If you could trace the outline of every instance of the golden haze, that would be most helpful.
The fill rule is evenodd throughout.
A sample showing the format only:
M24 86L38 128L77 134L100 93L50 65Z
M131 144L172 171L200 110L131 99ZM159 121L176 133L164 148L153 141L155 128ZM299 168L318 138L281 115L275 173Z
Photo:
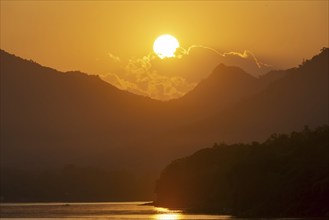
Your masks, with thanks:
M199 2L195 1L187 2L120 2L104 1L100 2L82 1L57 2L49 1L1 1L1 48L16 55L30 59L47 66L63 71L78 70L91 74L99 74L107 81L122 89L160 99L169 99L181 96L191 89L202 79L206 78L211 70L220 62L213 54L215 50L220 52L238 56L242 59L249 58L250 62L257 57L263 62L272 65L277 69L283 69L296 66L305 58L313 56L323 47L328 47L328 1L293 1L285 2L269 1L249 2L245 1L233 2ZM154 40L161 34L170 34L178 38L181 47L187 49L198 44L204 47L194 48L194 55L189 55L188 61L166 61L162 63L150 57ZM247 61L243 61L239 63L224 63L230 65L236 65L253 74L255 69L249 69L242 65Z
M248 49L261 56L269 57L283 66L297 66L303 58L310 57L318 52L321 47L328 46L328 1L301 1L279 2L275 1L253 2L146 2L79 2L1 1L1 48L24 57L30 58L48 66L63 70L70 70L77 69L91 73L101 73L107 70L107 63L101 59L109 52L116 54L125 59L135 56L141 56L152 51L152 44L155 38L164 33L172 34L177 37L184 47L194 44L202 44L224 50L241 51Z

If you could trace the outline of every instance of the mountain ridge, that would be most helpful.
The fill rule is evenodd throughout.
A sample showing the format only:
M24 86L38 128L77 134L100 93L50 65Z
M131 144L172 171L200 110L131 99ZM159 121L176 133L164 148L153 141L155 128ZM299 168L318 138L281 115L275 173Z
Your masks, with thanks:
M17 57L1 50L1 145L5 156L1 163L15 166L19 164L34 164L37 168L41 164L52 164L85 163L108 167L147 167L151 164L163 165L168 160L193 151L216 141L235 142L239 141L260 140L267 137L270 133L302 128L307 123L311 126L328 123L328 115L323 113L328 109L328 100L325 91L327 87L327 65L328 49L324 49L321 54L316 57L316 61L307 61L300 67L281 72L280 77L264 80L266 76L257 79L237 67L217 66L211 75L206 79L193 91L179 99L164 102L122 91L95 76L91 76L75 71L63 73ZM315 92L303 96L299 94L304 88ZM303 79L310 74L298 74L302 71L306 73L314 70L318 73ZM311 109L305 100L315 105ZM268 107L277 108L278 104L280 111L272 110ZM290 113L284 113L287 106ZM280 120L275 116L282 114ZM295 114L296 109L301 114ZM281 97L285 102L280 102Z
M235 143L239 142L262 141L270 134L278 132L288 132L299 130L306 125L313 127L328 123L328 49L324 49L314 60L306 61L300 67L278 72L279 76L252 78L244 71L235 67L219 66L202 84L201 88L179 99L164 102L122 91L95 76L91 76L75 71L63 73L17 57L1 51L0 62L0 140L1 152L0 156L1 188L0 200L5 201L71 201L107 201L136 199L151 200L154 182L161 168L173 159L182 157L217 142ZM82 183L72 179L72 175L80 175L85 173ZM100 194L98 189L104 189L113 186L106 194ZM78 187L67 186L66 181L79 185ZM41 179L45 183L40 191L38 184ZM82 193L85 189L92 190L87 196ZM50 193L43 193L50 188L55 190ZM69 196L64 193L68 190L73 193ZM120 191L124 184L126 190ZM135 183L135 188L129 185ZM245 77L251 80L244 81Z

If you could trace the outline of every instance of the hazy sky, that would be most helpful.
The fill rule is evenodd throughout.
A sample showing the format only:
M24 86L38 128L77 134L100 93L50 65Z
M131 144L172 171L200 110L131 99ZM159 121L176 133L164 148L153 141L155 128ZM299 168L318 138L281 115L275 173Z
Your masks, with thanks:
M305 58L309 58L318 53L323 46L328 47L328 1L259 1L253 2L243 1L231 2L227 1L191 2L183 1L179 2L117 1L1 1L1 49L25 58L32 59L43 65L65 71L72 70L79 70L94 74L102 74L115 73L116 80L121 80L122 71L132 57L135 59L142 58L152 52L153 41L161 34L172 34L178 39L182 47L187 48L193 45L201 45L213 48L222 53L232 51L242 53L246 50L250 51L262 62L273 65L277 68L285 68L298 65ZM179 80L186 80L190 83L185 89L190 88L200 79L205 78L209 70L198 73L192 73L193 77L183 75L179 76ZM167 77L163 71L151 70L159 74L153 77ZM203 66L212 66L206 62ZM173 73L167 73L171 78ZM124 79L126 83L129 77Z

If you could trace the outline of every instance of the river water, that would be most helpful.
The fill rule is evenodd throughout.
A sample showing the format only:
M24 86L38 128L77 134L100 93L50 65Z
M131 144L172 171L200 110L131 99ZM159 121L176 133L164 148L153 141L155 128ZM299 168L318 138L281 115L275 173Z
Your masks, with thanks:
M34 219L46 220L47 219L58 219L65 218L66 220L91 219L100 219L123 220L197 220L212 220L216 219L218 220L233 219L232 217L220 215L203 215L185 214L178 210L169 210L165 208L162 208L140 205L146 202L110 202L108 203L4 203L0 204L0 215L1 219Z

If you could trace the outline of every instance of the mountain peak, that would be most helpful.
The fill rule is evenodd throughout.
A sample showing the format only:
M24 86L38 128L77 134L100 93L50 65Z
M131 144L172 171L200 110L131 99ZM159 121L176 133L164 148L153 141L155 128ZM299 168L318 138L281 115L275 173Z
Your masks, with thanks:
M208 78L208 80L225 80L227 84L227 80L233 81L238 80L252 80L257 79L240 68L235 66L227 66L221 63L214 69L212 73Z
M210 76L199 83L192 91L187 94L182 98L183 100L184 106L189 106L189 108L199 109L198 105L199 106L204 106L204 108L213 110L214 111L219 111L227 106L237 102L243 98L255 92L257 88L257 79L240 68L233 66L227 66L223 64L219 64L213 71Z

